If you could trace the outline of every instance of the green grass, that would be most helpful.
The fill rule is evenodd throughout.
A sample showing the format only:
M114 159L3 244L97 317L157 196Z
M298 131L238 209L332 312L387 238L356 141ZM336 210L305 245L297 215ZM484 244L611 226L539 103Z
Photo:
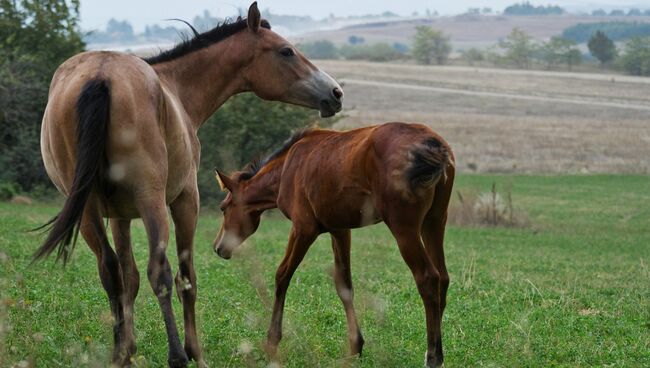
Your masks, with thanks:
M457 179L457 190L488 191L493 181L500 187L511 185L515 206L527 213L532 225L525 229L448 228L445 255L452 280L443 325L445 360L448 367L485 366L602 366L631 367L650 366L650 176L477 176L465 175ZM366 342L363 358L346 360L347 343L344 313L331 279L332 259L328 236L321 236L295 275L287 296L284 338L279 348L283 367L421 367L426 346L423 307L410 274L384 224L353 231L352 269L356 296L355 303ZM3 299L4 341L0 341L0 366L10 366L24 360L36 362L37 366L106 365L112 341L108 319L108 303L97 274L94 257L82 241L66 270L50 260L28 267L30 256L39 244L39 236L22 231L42 223L59 209L56 205L0 205L0 251L6 255L0 266L0 292ZM208 211L201 216L196 242L196 266L199 279L198 322L206 360L211 367L267 366L261 347L269 320L275 268L282 258L290 224L277 216L267 217L244 251L229 262L214 256L211 247L220 219ZM166 361L166 342L161 315L145 276L147 245L140 221L134 223L134 248L143 279L136 305L136 330L139 362L144 366L163 366ZM247 342L253 345L252 353L240 354L237 347ZM177 322L182 315L179 303L175 300ZM170 249L170 259L175 264L174 248Z

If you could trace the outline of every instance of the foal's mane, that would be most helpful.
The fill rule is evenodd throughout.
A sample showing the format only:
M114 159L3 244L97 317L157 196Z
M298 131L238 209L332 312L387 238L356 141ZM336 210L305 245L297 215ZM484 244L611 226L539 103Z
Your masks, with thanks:
M186 39L169 50L162 51L157 55L142 59L150 65L170 61L207 47L223 40L247 28L247 19L239 17L235 21L227 19L212 29L203 33L198 33L185 21L194 33L194 37ZM266 20L261 20L261 28L271 29L270 23Z
M286 153L292 146L311 132L317 129L314 128L305 128L299 130L292 134L290 138L285 141L282 146L277 149L272 153L263 159L255 159L246 166L238 175L239 180L249 180L259 172L265 165Z

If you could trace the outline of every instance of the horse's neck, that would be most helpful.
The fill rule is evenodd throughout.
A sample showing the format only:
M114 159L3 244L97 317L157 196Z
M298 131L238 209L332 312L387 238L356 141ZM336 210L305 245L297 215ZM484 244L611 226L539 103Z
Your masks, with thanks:
M241 71L245 64L246 55L240 47L233 47L232 42L234 37L170 61L159 64L153 66L162 81L177 95L190 119L190 123L195 131L230 97L244 90L244 81L241 77Z

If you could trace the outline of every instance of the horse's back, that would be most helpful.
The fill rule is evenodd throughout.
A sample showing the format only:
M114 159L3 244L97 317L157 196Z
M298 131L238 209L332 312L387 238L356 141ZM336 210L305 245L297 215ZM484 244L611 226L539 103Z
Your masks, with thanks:
M122 53L101 51L92 51L79 54L69 59L58 68L53 77L41 132L41 148L47 173L60 191L68 196L73 181L76 162L77 130L81 95L85 87L94 81L100 81L107 87L109 95L109 121L107 125L106 154L109 164L108 178L116 189L112 192L119 198L114 202L126 203L133 202L128 194L144 183L152 183L164 191L167 172L167 153L165 147L165 130L160 120L163 103L163 90L156 72L144 61L134 56ZM138 217L131 204L123 213L127 217ZM157 167L161 164L165 164L164 171Z

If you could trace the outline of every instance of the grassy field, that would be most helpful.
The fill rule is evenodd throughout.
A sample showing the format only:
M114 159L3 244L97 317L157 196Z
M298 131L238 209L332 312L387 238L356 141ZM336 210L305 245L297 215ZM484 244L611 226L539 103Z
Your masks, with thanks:
M512 176L462 175L457 181L460 192L488 191L494 181L500 189L510 185L515 205L531 219L528 228L450 228L447 233L446 254L452 282L443 327L447 367L485 366L514 367L575 366L650 367L650 176ZM345 359L347 343L344 313L331 281L332 259L328 236L320 237L295 275L287 297L284 339L280 347L282 367L419 367L425 351L424 311L413 281L385 227L381 224L353 232L352 268L356 294L355 303L367 344L362 359ZM0 335L0 366L5 367L28 361L40 367L106 366L111 342L107 301L99 282L93 256L81 242L72 262L65 270L51 260L29 267L29 257L39 243L39 237L22 231L42 223L59 209L52 205L23 206L4 203L0 207L0 289L4 322ZM196 263L199 280L198 320L206 360L211 367L267 366L260 348L269 320L275 268L282 257L290 223L276 216L267 217L243 251L229 262L215 257L210 246L220 220L208 211L202 215L196 243ZM166 361L165 335L158 307L144 276L136 306L138 362L141 366L162 366ZM135 222L134 241L141 275L146 268L146 241L141 223ZM176 317L181 316L179 305L175 299Z

